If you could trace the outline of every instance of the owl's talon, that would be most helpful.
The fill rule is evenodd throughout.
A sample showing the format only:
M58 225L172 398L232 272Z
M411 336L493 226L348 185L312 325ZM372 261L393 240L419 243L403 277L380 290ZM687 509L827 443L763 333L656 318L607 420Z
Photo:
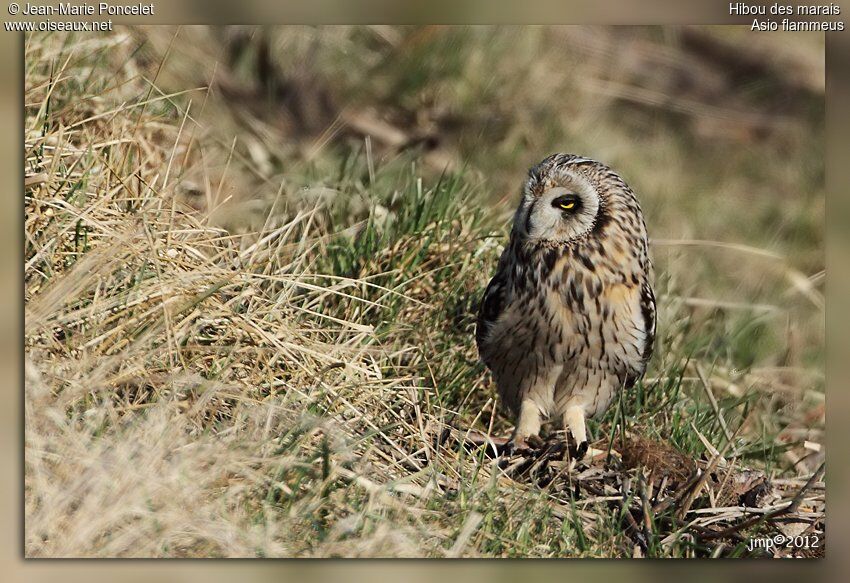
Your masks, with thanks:
M511 457L516 454L522 454L532 452L541 449L544 443L542 439L536 435L532 435L525 437L513 437L505 446L503 452L503 456L507 457Z
M583 459L587 452L589 447L588 441L583 441L577 445L576 458L579 460Z
M525 439L528 449L540 450L544 447L545 443L541 437L537 435L530 435Z
M509 441L506 448L506 452L511 456L518 452L525 451L529 449L526 439L521 437L515 437Z

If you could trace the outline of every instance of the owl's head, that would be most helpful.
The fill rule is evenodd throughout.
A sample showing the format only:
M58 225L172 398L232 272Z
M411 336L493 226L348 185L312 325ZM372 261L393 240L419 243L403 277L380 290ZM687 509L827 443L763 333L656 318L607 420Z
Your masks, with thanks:
M608 168L590 159L570 154L554 154L530 169L528 177L523 189L523 195L514 217L514 233L526 241L537 243L565 244L583 237L593 230L605 206L600 185L596 179L600 169Z

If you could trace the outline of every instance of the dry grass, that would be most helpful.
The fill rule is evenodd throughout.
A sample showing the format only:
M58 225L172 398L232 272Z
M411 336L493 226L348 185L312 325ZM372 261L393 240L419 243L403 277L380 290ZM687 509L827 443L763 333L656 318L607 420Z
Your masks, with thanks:
M26 42L26 553L31 557L126 556L708 556L745 554L746 536L778 532L823 532L823 422L822 173L819 169L818 80L802 75L774 79L770 62L760 80L742 90L682 46L714 35L695 28L672 42L665 31L588 29L420 29L378 28L279 29L261 34L241 29L129 29L105 36L30 35ZM615 452L574 468L559 454L506 467L483 447L464 447L471 435L505 435L511 424L499 412L471 336L475 306L499 251L513 190L522 168L565 140L622 168L642 194L653 237L660 295L659 351L644 382L591 428L597 449ZM687 485L643 473L653 455L627 455L622 429L677 452L703 471ZM745 468L772 485L748 507L722 493ZM544 41L584 51L587 58L556 69ZM793 98L780 103L767 90L784 82ZM644 136L642 161L632 159L634 135ZM697 79L674 91L674 81L686 73ZM534 78L503 83L521 70ZM557 94L577 95L563 108ZM620 464L619 453L644 462Z

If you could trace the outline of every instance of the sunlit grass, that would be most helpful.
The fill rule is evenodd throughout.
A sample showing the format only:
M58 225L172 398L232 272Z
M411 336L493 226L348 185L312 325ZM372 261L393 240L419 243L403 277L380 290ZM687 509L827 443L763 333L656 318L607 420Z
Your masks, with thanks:
M522 89L543 72L525 68L560 31L483 29L468 31L388 29L378 41L370 28L321 30L317 62L360 102L412 113L425 95L451 103L452 116L474 120L441 155L419 146L392 152L360 139L307 136L302 144L276 144L291 137L268 120L238 111L190 73L197 48L175 32L133 30L99 38L32 36L27 38L25 263L27 324L26 545L28 556L632 556L635 544L625 530L622 506L577 498L567 489L509 480L485 452L436 443L443 426L503 435L510 430L473 344L476 306L507 237L507 221L524 167L554 149L594 146L638 188L652 235L659 303L659 342L645 379L588 428L598 448L616 447L624 432L668 443L693 458L711 458L706 442L744 465L785 477L811 473L796 462L805 440L823 442L821 247L822 186L814 137L793 129L779 136L801 168L773 158L754 164L770 147L735 146L744 159L732 165L728 140L685 140L680 115L638 110L631 119L648 143L626 150L632 128L614 125L599 103L579 116L578 103L562 107L553 94ZM681 526L674 508L665 508L647 530L646 556L707 555L713 549L670 534ZM592 70L575 63L537 88L560 90ZM311 32L272 37L300 55ZM355 87L354 66L373 72L374 85ZM678 159L660 170L654 152L675 152ZM234 74L249 75L252 56L248 48ZM208 33L192 27L182 34L200 44ZM620 114L624 105L612 99L603 103ZM757 181L762 192L740 198ZM449 153L464 163L440 165ZM507 80L496 85L480 69ZM797 199L790 190L812 183Z

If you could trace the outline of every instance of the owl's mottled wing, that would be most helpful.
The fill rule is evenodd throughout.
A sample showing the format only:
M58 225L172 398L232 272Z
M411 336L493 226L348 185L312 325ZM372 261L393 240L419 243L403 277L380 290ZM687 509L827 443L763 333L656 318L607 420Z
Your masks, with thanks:
M656 304L653 290L648 281L644 281L641 285L640 289L639 304L644 335L644 342L637 367L633 369L626 378L625 387L627 389L631 388L644 374L648 362L652 356L656 331Z
M646 281L641 285L640 307L642 312L646 337L642 358L645 365L650 359L652 355L654 346L656 331L656 300L651 285Z
M492 326L502 313L507 303L507 295L509 291L507 250L500 259L496 273L489 283L486 289L479 307L476 328L476 342L480 353L485 336Z

